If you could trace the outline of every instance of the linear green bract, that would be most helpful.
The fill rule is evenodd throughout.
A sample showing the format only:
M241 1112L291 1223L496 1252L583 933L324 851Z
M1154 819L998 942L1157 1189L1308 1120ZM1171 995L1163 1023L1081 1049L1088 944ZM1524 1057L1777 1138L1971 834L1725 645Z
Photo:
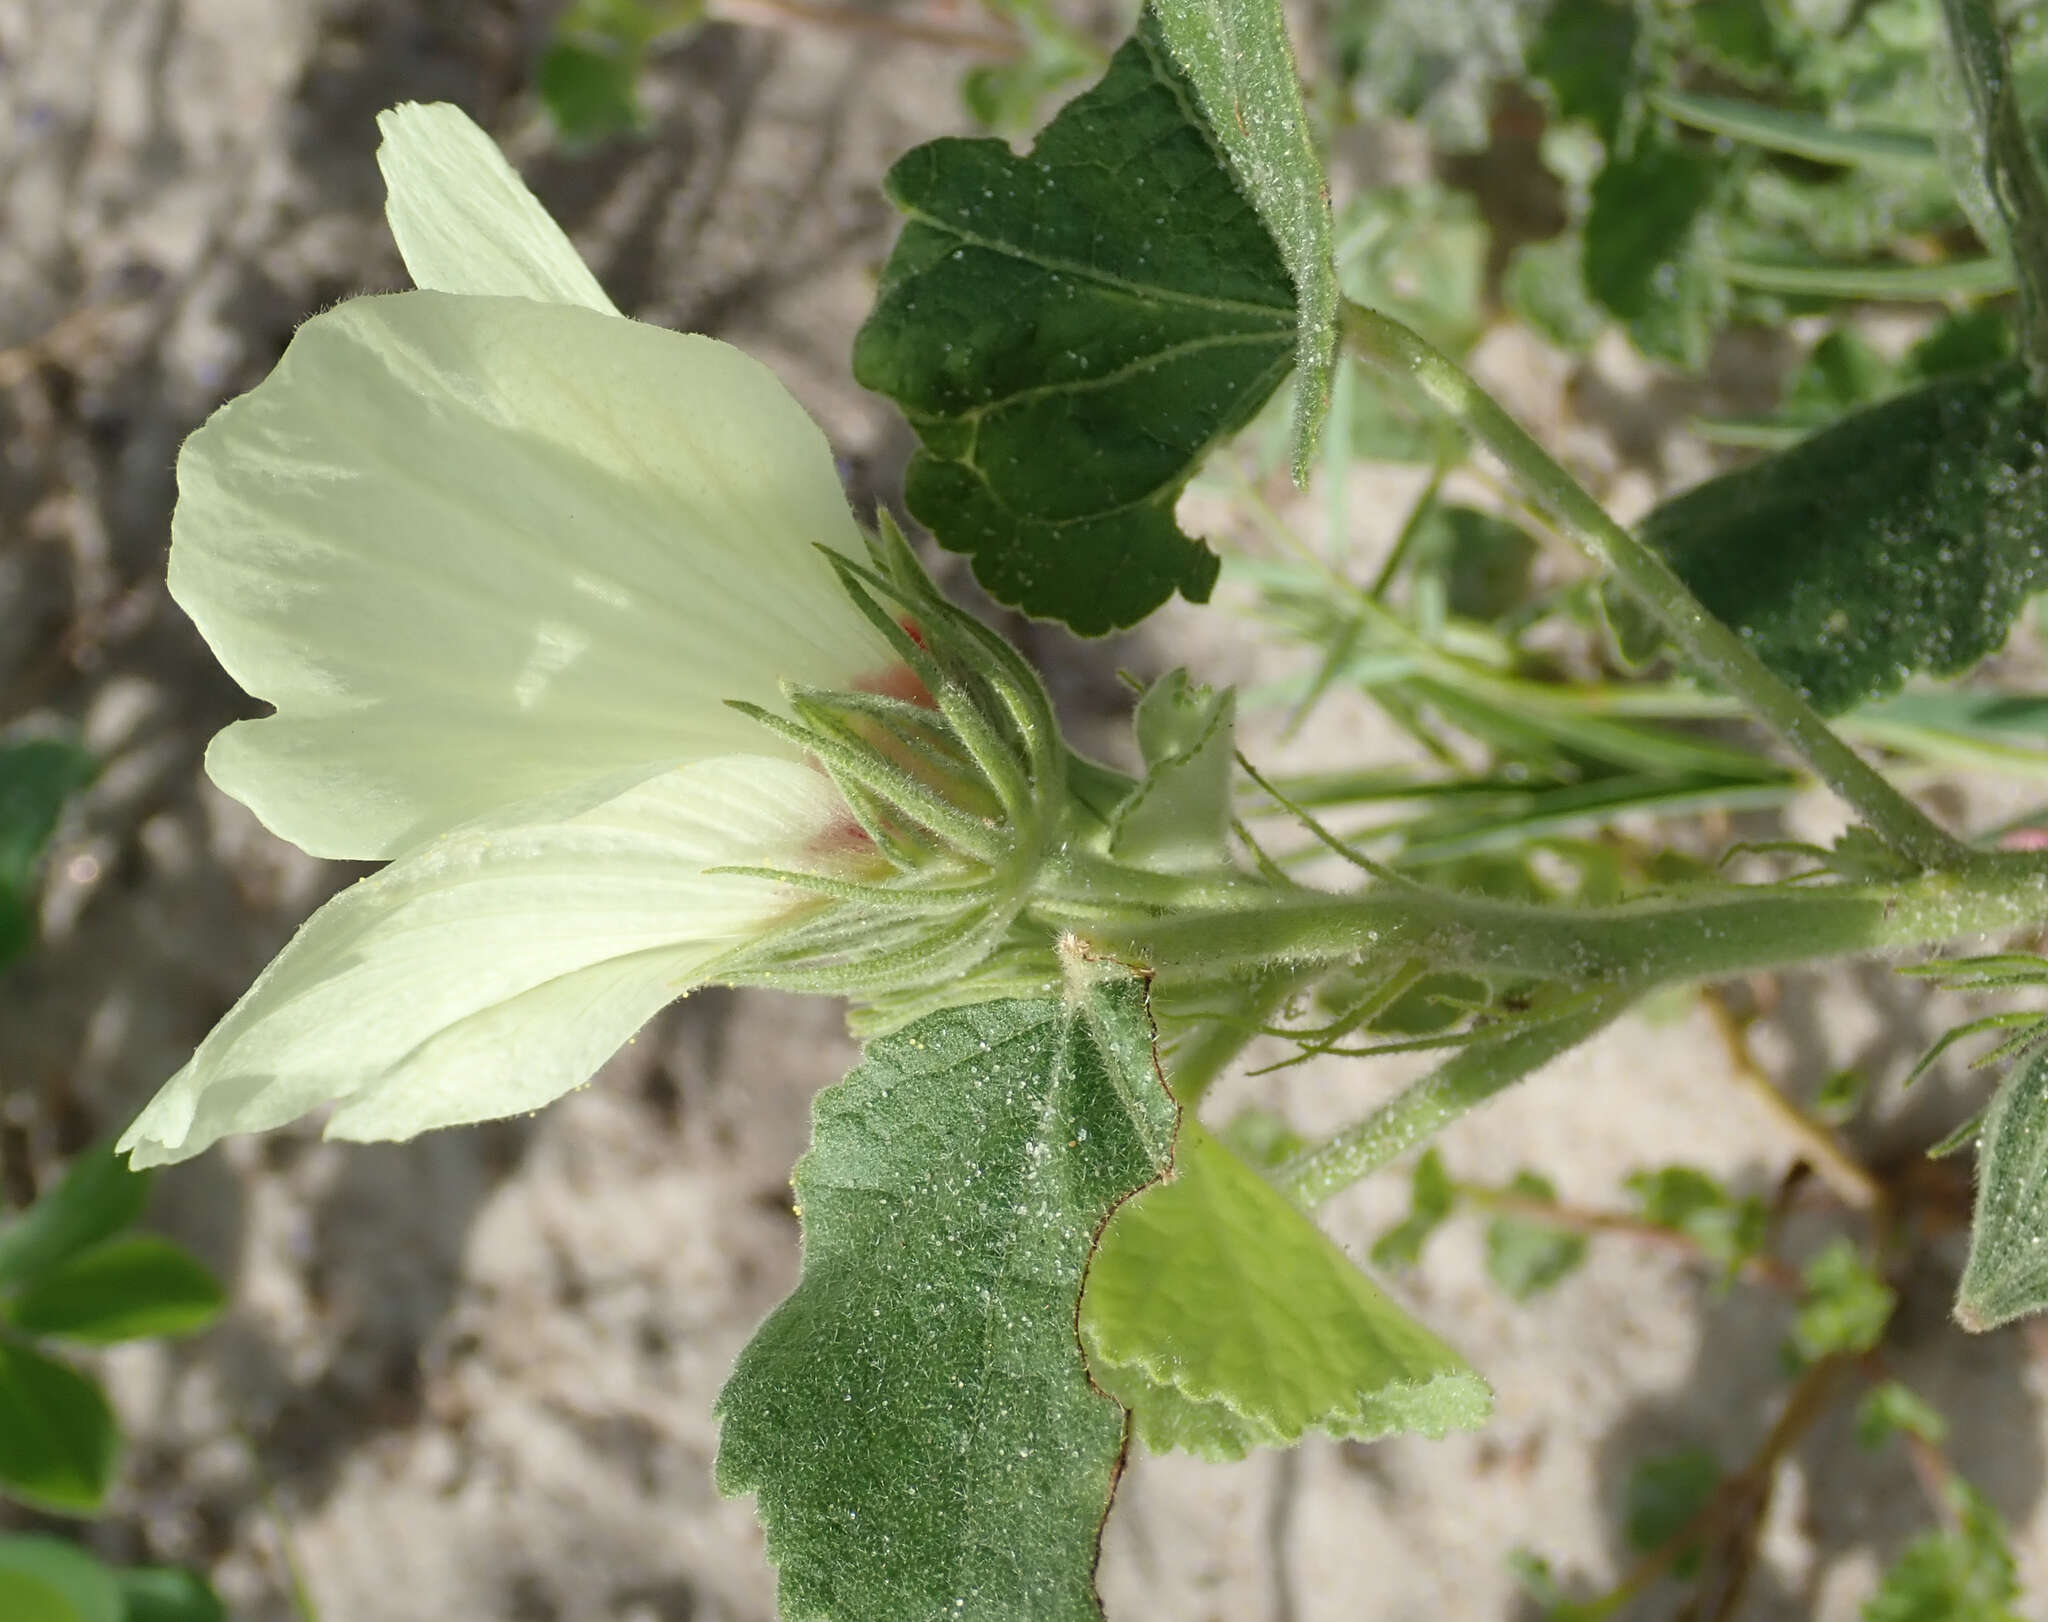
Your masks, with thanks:
M793 1175L806 1240L802 1280L742 1352L720 1399L719 1486L728 1493L756 1492L786 1618L854 1622L1097 1622L1094 1561L1125 1441L1122 1409L1090 1385L1074 1327L1084 1272L1101 1226L1119 1202L1167 1170L1177 1114L1156 1070L1143 982L1123 971L1082 964L1065 998L995 1002L939 1012L871 1045L859 1067L815 1102L813 1144Z
M1653 510L1641 530L1710 611L1739 630L1763 659L1828 715L1895 692L1911 673L1958 674L2001 645L2019 608L2048 581L2048 416L2017 363L1935 382L1843 418L1791 449L1707 481Z
M909 218L885 269L876 307L855 341L855 377L898 402L923 442L905 474L908 508L948 549L972 555L977 580L1000 601L1093 635L1137 623L1174 593L1204 602L1219 570L1216 555L1178 529L1173 506L1206 450L1248 422L1286 373L1296 352L1296 294L1289 270L1199 110L1199 102L1148 13L1096 85L1059 112L1024 158L998 140L941 139L911 150L890 170L885 189Z
M1484 1423L1491 1394L1462 1358L1395 1304L1272 1186L1190 1120L1181 1127L1174 1178L1118 1211L1091 1266L1081 1323L1096 1383L1133 1409L1139 1437L1156 1452L1177 1448L1218 1459L1240 1458L1256 1446L1293 1445L1310 1429L1362 1440L1404 1430L1435 1436Z

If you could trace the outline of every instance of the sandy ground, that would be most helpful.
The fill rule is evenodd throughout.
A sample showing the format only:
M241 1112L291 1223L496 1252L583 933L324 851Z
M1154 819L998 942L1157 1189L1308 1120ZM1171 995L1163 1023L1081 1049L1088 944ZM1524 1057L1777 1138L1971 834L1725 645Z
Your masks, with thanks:
M862 33L710 30L656 66L651 140L572 159L550 151L522 89L543 7L397 0L0 0L0 725L74 725L109 764L55 849L39 954L0 980L0 1168L17 1194L54 1158L129 1116L307 913L353 874L276 843L198 774L204 739L248 708L161 589L174 448L215 403L260 378L305 313L399 275L379 218L372 115L405 97L456 99L505 140L630 313L731 338L771 362L827 426L859 492L887 494L906 448L901 426L846 378L844 358L892 227L875 181L894 154L959 124L956 57ZM286 1537L328 1622L751 1622L771 1615L772 1585L749 1508L715 1497L709 1405L735 1351L795 1273L786 1174L805 1139L807 1101L853 1054L831 1004L708 992L659 1017L593 1086L536 1117L375 1150L324 1146L306 1129L233 1144L163 1179L152 1221L200 1250L234 1285L233 1313L198 1343L122 1350L106 1363L132 1443L114 1512L90 1534L111 1556L202 1565L246 1622L288 1617ZM1627 1563L1615 1526L1627 1469L1647 1452L1699 1440L1739 1459L1771 1422L1784 1304L1743 1288L1724 1298L1682 1260L1616 1240L1556 1292L1514 1308L1484 1281L1478 1224L1457 1222L1396 1291L1470 1353L1497 1386L1499 1417L1484 1434L1437 1444L1318 1445L1228 1468L1138 1459L1112 1523L1102 1579L1111 1617L1385 1621L1520 1615L1505 1557L1525 1545L1589 1588ZM1460 1175L1496 1179L1537 1164L1573 1199L1611 1204L1627 1171L1681 1157L1767 1191L1792 1152L1739 1090L1701 1012L1671 1022L1622 1028L1445 1135ZM1847 1618L1925 1509L1896 1455L1863 1456L1834 1421L1798 1450L1772 1512L1749 1618ZM2048 1585L2038 1371L2016 1333L1965 1342L1943 1326L1953 1246L1908 1287L1899 1367L1950 1412L1959 1460L2019 1524L2028 1576ZM1486 374L1625 506L1702 466L1662 429L1701 401L1754 405L1756 355L1703 394L1645 380L1615 360L1588 373L1508 336L1488 348ZM1790 980L1759 1045L1796 1087L1857 1061L1893 1078L1940 1022L1894 978L1875 970ZM1178 613L1141 641L1087 651L1049 632L1031 638L1080 734L1101 743L1119 702L1113 667L1185 658L1216 680L1269 668L1232 620ZM1388 1089L1387 1074L1307 1067L1269 1084L1227 1083L1218 1105L1258 1095L1316 1130ZM1907 1115L1888 1094L1856 1126L1865 1148L1902 1153L1959 1096L1932 1081ZM1336 1201L1328 1224L1360 1248L1406 1201L1399 1176ZM1338 710L1298 758L1357 758L1363 722ZM1670 1615L1672 1590L1631 1614Z

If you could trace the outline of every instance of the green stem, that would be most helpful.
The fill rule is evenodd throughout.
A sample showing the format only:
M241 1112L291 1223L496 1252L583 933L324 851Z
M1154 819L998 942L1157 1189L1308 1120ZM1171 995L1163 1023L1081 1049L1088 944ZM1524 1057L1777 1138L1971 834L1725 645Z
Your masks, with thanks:
M1478 1039L1364 1119L1295 1158L1275 1175L1286 1194L1304 1205L1315 1206L1393 1160L1470 1109L1580 1043L1623 1013L1637 995L1636 988L1616 988L1582 997L1566 1011L1541 1023L1519 1025L1494 1037Z
M1952 50L1970 99L1987 183L2005 226L2020 293L2022 346L2038 391L2048 391L2048 194L2016 94L2006 42L1991 0L1941 0Z
M1769 668L1734 631L1707 612L1663 559L1617 523L1506 411L1452 362L1406 326L1374 311L1347 302L1343 308L1343 335L1358 355L1390 373L1407 377L1506 465L1538 507L1597 562L1606 567L1637 597L1691 659L1793 748L1866 822L1888 847L1922 870L1954 865L1967 852L1834 734L1805 700Z
M1354 895L1269 899L1259 905L1107 925L1088 932L1091 944L1114 957L1184 976L1322 968L1420 953L1440 968L1513 974L1583 984L1628 982L1643 991L1658 985L1769 971L1831 957L1937 945L1953 938L2038 924L2048 917L2048 859L2033 853L1974 854L1958 869L1903 880L1736 888L1699 897L1657 897L1601 907L1566 908L1502 900L1416 886L1376 886Z

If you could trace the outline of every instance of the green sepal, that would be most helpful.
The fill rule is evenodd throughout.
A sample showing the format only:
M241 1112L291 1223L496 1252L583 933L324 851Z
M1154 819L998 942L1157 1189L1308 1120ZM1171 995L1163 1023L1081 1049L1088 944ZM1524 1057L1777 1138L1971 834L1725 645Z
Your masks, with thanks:
M1241 1457L1255 1447L1292 1445L1313 1429L1335 1437L1369 1439L1404 1431L1436 1436L1482 1424L1491 1408L1490 1391L1460 1356L1388 1298L1337 1246L1272 1186L1191 1121L1183 1122L1173 1178L1120 1208L1091 1264L1080 1322L1094 1381L1132 1410L1138 1436L1155 1452L1179 1447L1217 1460Z

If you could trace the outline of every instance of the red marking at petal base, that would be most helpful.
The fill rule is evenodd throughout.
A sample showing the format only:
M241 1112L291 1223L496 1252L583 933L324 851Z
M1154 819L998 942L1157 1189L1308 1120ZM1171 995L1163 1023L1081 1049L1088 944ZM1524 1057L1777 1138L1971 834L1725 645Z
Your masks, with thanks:
M854 690L888 697L929 709L937 709L936 704L922 680L907 665L896 665L877 674L858 677L851 683Z

